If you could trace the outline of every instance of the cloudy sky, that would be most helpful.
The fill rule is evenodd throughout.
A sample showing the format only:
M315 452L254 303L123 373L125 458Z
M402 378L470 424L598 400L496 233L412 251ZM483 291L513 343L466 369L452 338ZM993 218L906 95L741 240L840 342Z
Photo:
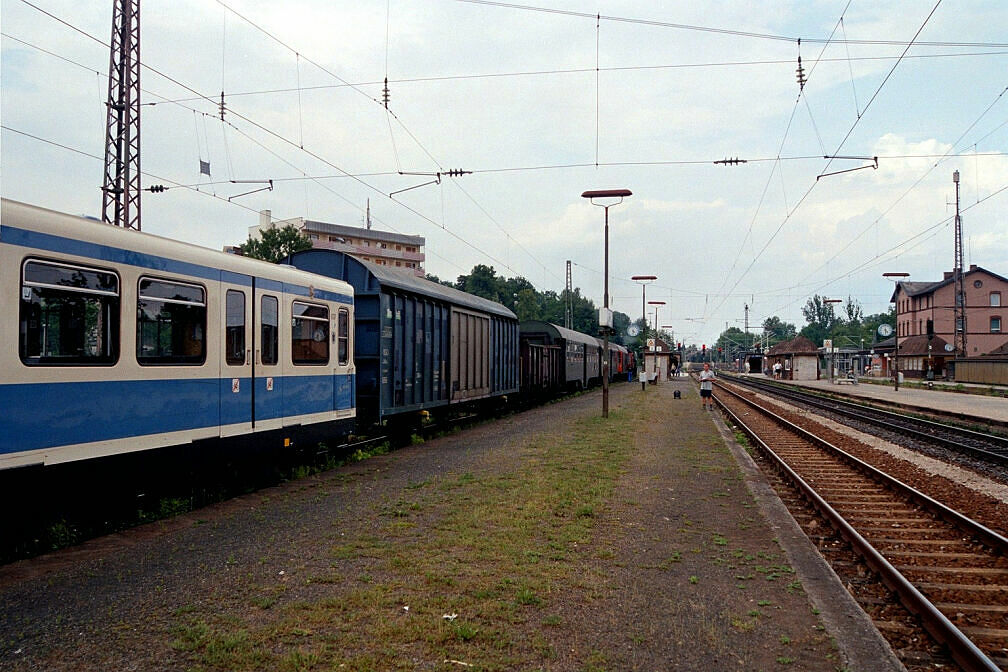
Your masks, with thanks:
M970 0L691 2L547 0L529 4L466 0L143 0L141 52L143 187L163 183L168 191L143 197L143 231L217 248L243 242L259 211L359 226L369 200L374 227L426 237L427 272L449 279L485 263L505 277L524 276L541 290L563 290L566 259L573 262L573 284L601 306L603 290L603 211L579 196L586 189L627 188L634 195L610 210L610 288L613 308L638 317L642 292L630 275L657 274L646 298L665 301L657 320L689 343L711 343L726 326L742 327L747 303L751 328L772 314L802 327L801 308L810 295L857 299L867 314L885 310L892 287L882 272L911 272L911 280L938 280L953 264L954 171L959 170L966 261L1008 276L1008 3ZM112 0L2 0L2 184L2 196L76 214L100 216ZM381 103L384 78L389 78L389 111ZM795 75L800 55L806 83L801 91ZM210 162L211 177L200 174L200 160Z

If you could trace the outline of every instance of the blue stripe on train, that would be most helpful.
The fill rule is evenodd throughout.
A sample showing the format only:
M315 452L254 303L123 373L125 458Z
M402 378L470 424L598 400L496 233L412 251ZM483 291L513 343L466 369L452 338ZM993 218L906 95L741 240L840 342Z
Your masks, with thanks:
M5 430L0 436L0 455L59 446L112 440L249 422L251 417L251 379L238 379L238 393L233 392L233 378L192 379L16 384L0 385L0 408L5 418ZM265 379L257 379L257 395L277 394L276 402L260 407L259 419L264 420L353 408L353 375L291 376L275 379L273 392L266 392Z

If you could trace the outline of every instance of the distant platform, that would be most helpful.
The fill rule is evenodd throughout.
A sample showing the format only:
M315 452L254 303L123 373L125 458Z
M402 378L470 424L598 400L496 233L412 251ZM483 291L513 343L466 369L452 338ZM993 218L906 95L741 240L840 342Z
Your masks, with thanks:
M827 380L803 381L786 380L782 382L841 394L885 401L919 408L923 410L934 410L984 418L1008 424L1008 398L961 392L922 389L901 384L897 392L891 381L885 384L862 378L859 385L838 385ZM750 377L772 380L769 376L754 375Z

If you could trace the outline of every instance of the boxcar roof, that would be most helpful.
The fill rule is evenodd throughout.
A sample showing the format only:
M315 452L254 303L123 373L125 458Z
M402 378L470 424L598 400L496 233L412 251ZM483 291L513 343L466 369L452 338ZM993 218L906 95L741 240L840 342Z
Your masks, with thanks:
M316 273L344 279L354 286L356 291L373 291L375 282L382 290L389 288L410 292L416 295L439 300L455 306L517 320L516 315L502 304L418 277L411 270L403 271L363 261L343 252L325 249L313 249L296 253L286 260L296 267Z
M529 333L538 332L545 332L555 339L564 339L572 342L601 347L601 343L594 337L555 324L542 321L532 320L520 323L520 331Z

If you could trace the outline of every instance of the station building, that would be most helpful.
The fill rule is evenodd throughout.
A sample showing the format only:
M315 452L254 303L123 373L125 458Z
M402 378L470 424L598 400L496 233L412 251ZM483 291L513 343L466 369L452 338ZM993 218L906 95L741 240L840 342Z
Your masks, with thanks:
M262 210L259 224L249 228L249 237L258 237L264 228L292 225L306 235L312 242L314 248L336 250L353 256L366 262L410 272L419 277L425 277L424 256L425 237L374 230L367 226L356 227L309 220L301 217L284 220L274 220L270 210Z
M934 282L899 281L890 300L896 304L897 335L902 360L904 350L903 341L908 338L927 334L927 320L933 320L934 335L949 343L955 343L955 333L963 331L963 325L954 324L955 290L953 272L945 272L942 280ZM1005 307L1004 300L1008 298L1008 279L973 264L964 272L966 357L980 356L992 352L1008 341L1008 335L1004 330Z
M767 354L768 368L772 369L773 363L780 363L782 367L782 378L789 380L816 380L819 376L819 350L808 338L799 335L796 338L778 343L768 349Z

